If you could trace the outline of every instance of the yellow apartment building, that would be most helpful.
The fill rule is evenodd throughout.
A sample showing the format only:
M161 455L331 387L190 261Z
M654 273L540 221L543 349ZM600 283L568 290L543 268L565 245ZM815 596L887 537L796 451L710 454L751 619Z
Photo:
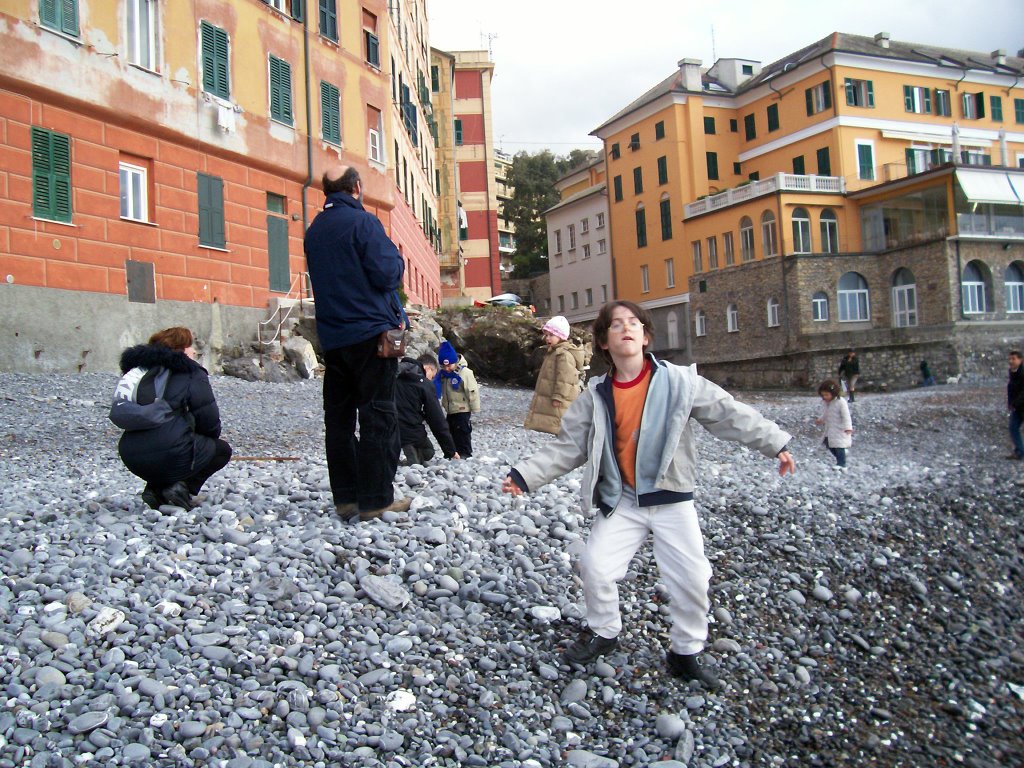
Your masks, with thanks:
M393 16L384 0L344 3L334 0L197 0L187 3L138 0L107 2L8 0L0 10L4 44L0 48L0 269L6 317L0 367L25 370L114 370L122 347L146 339L154 329L187 323L212 350L256 339L258 323L276 306L305 295L303 233L323 202L318 182L326 166L339 163L357 166L365 183L365 207L377 214L408 260L405 290L412 301L436 305L441 301L437 257L424 230L420 193L436 198L422 165L432 154L416 155L416 214L404 228L394 212L400 203L396 161L414 153L395 146L389 117L393 90L384 62L391 62ZM422 0L404 8L421 22L401 43L422 48L426 33ZM422 93L413 108L421 126L425 120ZM423 56L410 50L408 60L423 68ZM48 307L47 323L39 322L38 307Z
M656 350L667 358L696 362L719 381L748 385L808 384L833 374L842 352L857 347L869 381L879 387L913 385L921 359L928 359L937 376L992 373L1000 367L1008 338L1020 340L1024 326L1024 61L1000 51L981 53L893 41L886 32L872 37L835 33L766 67L747 59L721 59L706 71L693 59L594 131L604 142L608 164L612 250L617 296L640 301L655 314Z

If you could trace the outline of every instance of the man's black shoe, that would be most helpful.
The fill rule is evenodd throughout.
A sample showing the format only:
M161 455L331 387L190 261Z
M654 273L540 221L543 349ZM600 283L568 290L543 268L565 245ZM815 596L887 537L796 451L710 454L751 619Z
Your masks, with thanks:
M699 664L697 654L687 655L677 654L668 650L666 658L668 669L673 676L681 679L699 681L705 688L712 689L720 687L721 683L715 675Z
M141 494L141 498L148 507L155 510L159 509L160 505L165 503L159 491L147 484Z
M163 492L163 496L167 504L181 508L187 511L192 509L193 507L189 490L184 482L179 481L166 488Z
M617 638L605 638L597 635L587 628L581 632L577 640L566 648L563 654L564 660L570 663L581 664L586 664L601 656L614 650L618 644Z

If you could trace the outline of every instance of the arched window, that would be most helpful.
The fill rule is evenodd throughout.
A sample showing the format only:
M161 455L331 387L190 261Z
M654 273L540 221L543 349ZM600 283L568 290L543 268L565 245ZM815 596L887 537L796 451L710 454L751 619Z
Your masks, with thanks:
M738 332L738 310L736 304L729 304L727 308L727 331L731 333L734 332Z
M679 347L678 320L675 312L669 312L667 316L667 336L668 348L675 349Z
M769 327L776 327L780 325L779 316L779 301L773 297L768 299L767 306L767 323Z
M987 310L988 291L986 285L987 269L984 264L978 261L972 261L964 266L961 282L963 310L964 314L984 314Z
M895 272L893 279L892 292L893 322L895 327L909 327L918 325L917 312L916 287L914 275L909 269L901 268Z
M765 257L777 255L778 251L778 241L775 216L771 211L766 210L762 215L761 219L763 250Z
M1004 275L1004 280L1006 295L1006 309L1007 313L1019 313L1024 312L1024 271L1020 262L1013 262L1007 268Z
M755 256L754 251L754 242L753 225L752 221L749 217L743 216L740 221L741 259L745 262L753 260Z
M706 315L704 310L698 310L695 314L695 335L698 337L702 337L706 335Z
M839 322L860 322L869 320L869 294L867 282L858 272L847 272L839 279L838 286Z
M794 253L812 253L811 228L811 223L807 210L801 207L793 210L792 220Z
M831 209L826 209L821 212L820 224L821 252L834 254L839 252L839 247L838 224L836 215Z
M812 298L812 320L818 322L829 321L829 302L827 294L819 291L814 294Z

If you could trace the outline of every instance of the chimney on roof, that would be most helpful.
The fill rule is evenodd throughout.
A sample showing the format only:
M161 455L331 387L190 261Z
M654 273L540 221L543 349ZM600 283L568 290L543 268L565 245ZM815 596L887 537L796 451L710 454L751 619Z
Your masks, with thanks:
M698 92L702 91L702 82L700 69L702 63L701 59L686 58L679 61L678 65L680 69L682 87L686 90Z
M997 64L1004 65L1006 64L1006 53L1005 49L998 49L991 52L991 57Z
M891 37L890 33L886 32L880 32L874 36L875 43L884 49L888 49L890 46L890 41Z

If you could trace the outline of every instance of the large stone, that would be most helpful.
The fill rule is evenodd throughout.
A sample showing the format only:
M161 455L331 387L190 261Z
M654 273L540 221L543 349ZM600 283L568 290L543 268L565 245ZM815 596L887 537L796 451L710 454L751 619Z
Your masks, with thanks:
M300 336L291 336L282 344L285 359L294 365L303 378L309 379L313 377L319 366L314 347L310 341Z

